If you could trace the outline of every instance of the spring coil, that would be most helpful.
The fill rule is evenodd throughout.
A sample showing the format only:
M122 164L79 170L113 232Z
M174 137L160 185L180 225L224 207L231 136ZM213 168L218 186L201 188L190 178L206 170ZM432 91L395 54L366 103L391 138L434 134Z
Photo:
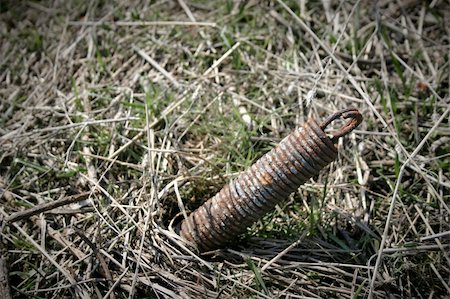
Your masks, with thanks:
M312 177L318 174L320 170L336 159L338 154L335 144L339 138L347 134L362 122L362 115L355 109L351 108L335 113L319 126L315 120L311 118L301 127L295 130L281 141L277 146L263 156L247 170L221 189L218 193L193 212L181 223L180 234L184 239L194 244L202 251L209 250L222 247L236 236L246 231L247 227L271 210L279 203L284 200L302 184ZM351 120L339 130L334 133L332 138L328 137L324 130L332 121L340 117Z

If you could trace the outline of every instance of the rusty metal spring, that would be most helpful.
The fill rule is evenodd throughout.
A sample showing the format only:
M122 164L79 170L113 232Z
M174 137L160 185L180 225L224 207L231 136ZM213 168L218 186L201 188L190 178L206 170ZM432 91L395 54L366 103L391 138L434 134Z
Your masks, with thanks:
M362 115L354 108L340 111L332 115L320 125L313 119L309 119L305 124L286 137L274 148L262 157L246 171L241 174L227 185L218 193L193 212L181 223L180 234L183 238L195 244L199 249L203 251L221 247L238 235L246 231L247 227L260 218L279 203L284 200L302 184L310 178L318 174L320 170L336 159L338 154L337 150L334 144L341 137L349 133L362 122ZM335 132L331 138L327 136L324 130L332 121L341 117L345 119L350 119L342 128Z

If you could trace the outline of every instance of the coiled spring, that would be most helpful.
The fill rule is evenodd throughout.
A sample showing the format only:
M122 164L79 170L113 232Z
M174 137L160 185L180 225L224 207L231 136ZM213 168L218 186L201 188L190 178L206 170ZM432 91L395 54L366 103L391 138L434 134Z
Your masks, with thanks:
M263 156L246 171L241 174L227 185L218 193L189 215L181 224L180 235L185 239L195 244L199 249L203 251L221 247L238 235L245 232L246 228L284 200L302 184L310 178L318 174L320 170L337 158L338 153L334 144L341 137L347 134L362 122L362 115L355 109L346 109L332 115L319 126L314 119L309 119L303 126L295 130L281 141L277 146ZM339 130L334 133L332 138L328 137L324 131L327 126L334 120L340 117L351 120Z

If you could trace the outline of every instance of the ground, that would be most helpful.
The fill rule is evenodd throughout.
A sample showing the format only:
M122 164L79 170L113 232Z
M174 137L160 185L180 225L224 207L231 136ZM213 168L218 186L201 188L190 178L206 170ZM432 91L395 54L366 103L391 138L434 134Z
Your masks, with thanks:
M0 185L1 255L12 298L409 298L444 298L450 295L450 165L449 67L450 6L448 1L283 1L185 1L16 1L0 1ZM337 110L356 107L365 118L359 127L338 142L339 157L229 245L203 254L185 242L173 230L184 214L194 210L311 116L321 121ZM67 204L41 210L30 209L63 201Z

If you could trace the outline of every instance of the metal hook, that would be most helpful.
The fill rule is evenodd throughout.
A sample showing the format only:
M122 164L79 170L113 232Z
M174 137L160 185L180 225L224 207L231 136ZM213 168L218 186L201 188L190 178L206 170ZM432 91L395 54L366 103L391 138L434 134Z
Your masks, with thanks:
M352 118L342 127L334 132L333 136L331 139L333 143L336 143L339 138L346 135L356 128L362 121L363 117L357 109L353 108L349 108L340 111L333 114L320 125L321 129L323 130L333 121L341 117L345 119Z

